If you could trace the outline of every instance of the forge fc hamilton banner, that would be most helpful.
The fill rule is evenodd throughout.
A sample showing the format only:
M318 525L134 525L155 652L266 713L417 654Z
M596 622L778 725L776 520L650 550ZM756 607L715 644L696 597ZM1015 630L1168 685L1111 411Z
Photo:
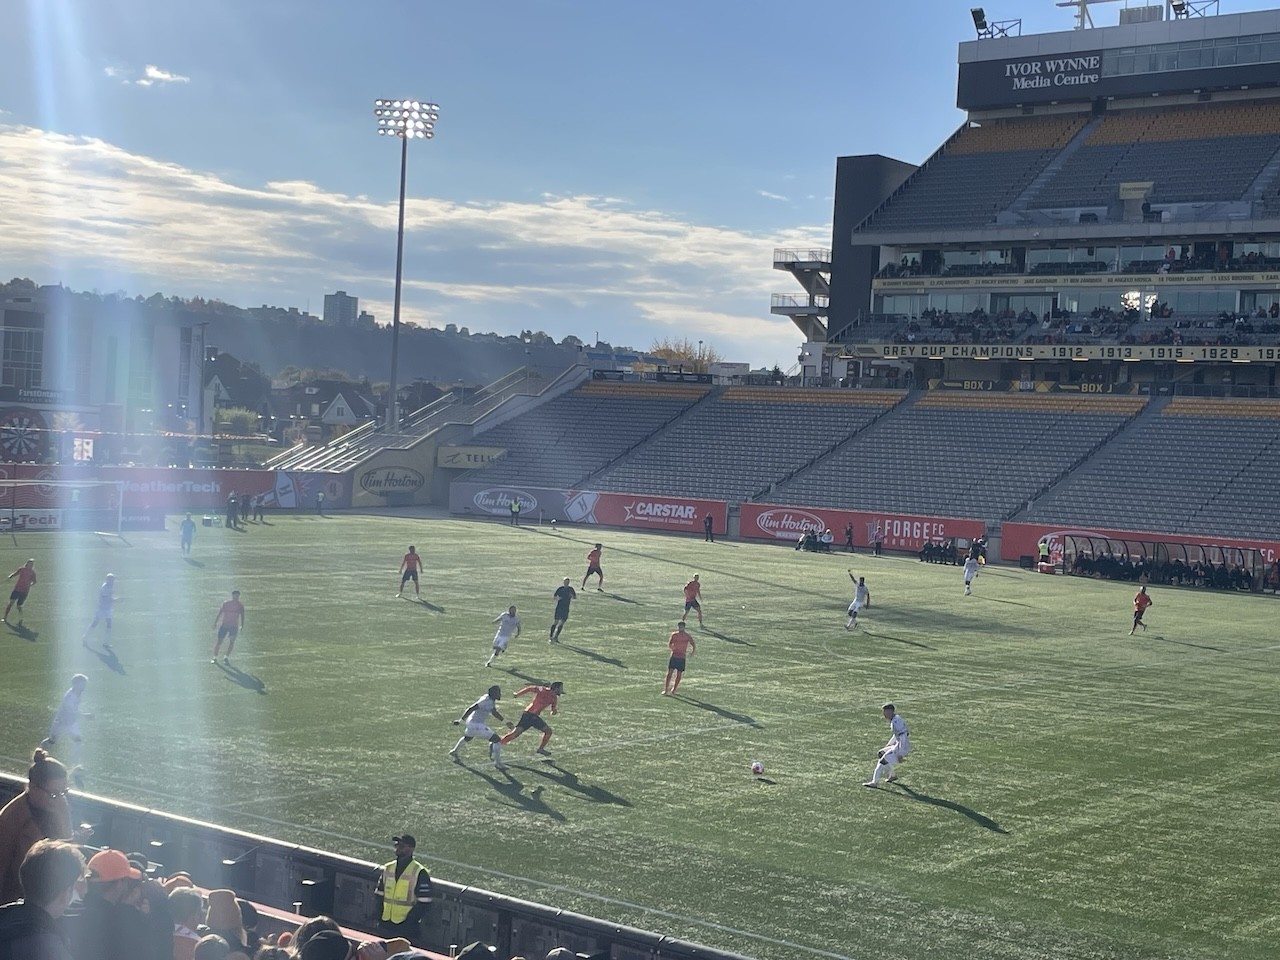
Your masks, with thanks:
M450 513L509 517L511 502L518 501L523 522L549 521L669 531L702 533L705 516L711 514L716 533L723 534L726 528L728 504L724 501L613 492L532 487L516 485L455 482L450 485Z

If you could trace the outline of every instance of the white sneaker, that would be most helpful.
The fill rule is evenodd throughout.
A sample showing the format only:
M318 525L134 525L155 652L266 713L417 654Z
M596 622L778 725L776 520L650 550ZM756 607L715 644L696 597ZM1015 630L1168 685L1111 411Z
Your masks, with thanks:
M500 762L495 762L494 765L495 769L499 771L503 771L507 770L507 764Z
M868 781L863 783L863 786L869 788L877 788L878 784L874 781Z

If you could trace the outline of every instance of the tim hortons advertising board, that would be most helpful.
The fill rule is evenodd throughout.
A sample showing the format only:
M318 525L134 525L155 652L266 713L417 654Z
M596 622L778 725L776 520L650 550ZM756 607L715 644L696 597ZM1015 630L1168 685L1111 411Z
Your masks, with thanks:
M907 515L890 513L747 503L742 505L740 513L740 533L743 538L765 539L795 542L804 532L815 528L832 530L837 549L845 543L845 527L852 523L855 546L864 547L872 544L879 529L884 549L918 551L925 543L953 538L970 540L985 534L985 523L980 520Z
M728 503L724 501L612 492L531 487L518 484L487 484L471 482L456 482L450 485L450 509L451 513L509 517L511 502L519 501L523 522L547 521L669 531L702 532L705 517L710 513L717 533L723 533L727 520Z
M1002 559L1017 561L1022 556L1036 556L1039 541L1048 539L1052 562L1062 563L1065 538L1072 536L1102 538L1128 541L1132 543L1163 543L1245 550L1257 550L1266 563L1275 563L1280 557L1280 542L1266 540L1172 534L1118 530L1111 528L1034 524L1007 522L1002 527L1001 552Z

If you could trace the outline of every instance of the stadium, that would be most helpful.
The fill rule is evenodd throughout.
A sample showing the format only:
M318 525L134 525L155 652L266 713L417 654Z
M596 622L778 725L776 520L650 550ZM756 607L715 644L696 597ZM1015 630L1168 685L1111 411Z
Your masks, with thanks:
M252 902L264 939L330 915L352 945L380 942L378 883L395 837L411 832L436 888L409 938L427 957L450 957L469 942L494 946L468 956L650 960L986 956L1257 958L1271 955L1280 917L1274 902L1277 670L1274 598L1280 586L1280 384L1280 10L1221 15L1216 3L1174 1L1124 9L1118 26L1095 26L1088 2L1073 3L1078 29L1037 35L974 8L975 38L959 43L956 100L966 119L919 167L879 155L838 157L830 249L776 250L772 266L797 284L771 301L804 338L793 374L781 378L637 366L605 353L548 373L527 368L323 442L298 442L255 469L61 462L77 437L25 443L60 411L58 388L7 391L0 501L7 568L34 557L39 576L5 623L2 802L24 803L28 763L72 674L87 676L83 749L49 733L54 754L78 774L65 800L78 842L142 854L143 867ZM529 734L493 754L453 726L492 683L508 723L553 680L565 689L541 745ZM190 379L205 355L204 329L149 330L148 347L186 358L155 381ZM677 697L659 685L682 601L695 645ZM38 327L55 345L61 318L5 309L6 368ZM880 783L881 764L890 700L912 728L911 758ZM240 646L208 654L233 588L245 598ZM490 667L490 635L510 605L524 622ZM577 591L560 638L550 611L562 578ZM395 569L410 542L423 557L421 584ZM872 591L858 617L844 612L861 575ZM121 605L99 625L108 570ZM680 588L701 578L704 614Z

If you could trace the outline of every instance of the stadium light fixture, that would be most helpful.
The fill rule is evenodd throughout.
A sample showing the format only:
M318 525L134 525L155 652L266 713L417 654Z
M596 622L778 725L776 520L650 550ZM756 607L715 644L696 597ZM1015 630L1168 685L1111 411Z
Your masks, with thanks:
M1187 0L1170 0L1170 8L1175 18L1180 18L1188 16L1188 7Z
M984 8L981 7L971 8L971 14L975 28L980 36L988 29L988 24L985 13Z
M400 138L401 152L396 263L392 328L392 345L390 377L386 418L386 430L393 433L398 430L398 346L400 323L406 187L407 145L410 140L420 139L427 140L434 138L434 126L439 117L439 104L411 99L374 99L374 111L379 135Z

